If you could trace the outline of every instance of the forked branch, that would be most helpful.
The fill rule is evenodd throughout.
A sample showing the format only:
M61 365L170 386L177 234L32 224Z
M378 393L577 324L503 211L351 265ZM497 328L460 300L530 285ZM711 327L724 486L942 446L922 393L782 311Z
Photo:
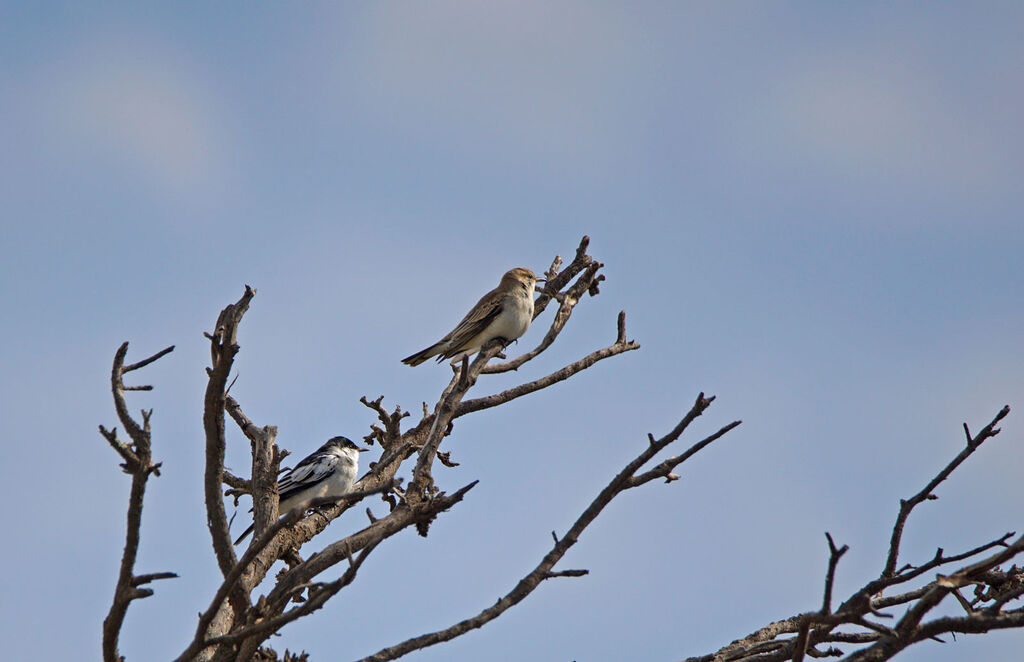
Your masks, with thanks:
M935 499L934 490L943 481L987 440L998 435L1001 430L995 427L1009 412L1009 406L1004 406L990 423L983 428L976 436L972 437L966 423L963 425L967 439L966 447L920 491L907 500L901 500L899 512L893 529L888 556L881 577L892 577L896 572L896 567L904 525L912 510L923 501Z
M123 382L123 374L145 367L173 350L171 346L139 362L125 366L124 361L129 344L124 341L115 354L109 382L117 416L131 440L126 443L118 437L116 428L109 430L99 425L100 433L123 460L122 470L132 476L132 480L127 517L126 539L112 605L103 623L102 644L104 662L119 662L123 660L118 651L119 636L130 601L151 596L154 590L145 586L152 581L177 577L173 571L135 575L134 568L139 548L142 509L147 481L150 475L159 475L160 464L152 461L150 417L153 411L143 411L141 425L132 418L128 411L124 394L125 390L143 390L138 388L126 387Z
M659 451L678 439L687 426L708 407L714 398L705 398L703 392L678 426L663 438L648 446L609 482L560 539L554 534L554 545L537 566L525 576L506 594L493 605L473 616L442 630L412 638L363 658L360 662L383 662L396 659L411 652L453 639L490 622L523 600L547 579L566 576L577 577L587 574L586 570L553 571L554 567L577 541L583 532L598 516L609 503L620 494L648 481L635 481L635 473ZM741 423L736 421L690 447L689 451L680 455L676 466Z
M1024 535L1012 541L1013 533L1009 533L965 552L947 556L940 547L932 559L917 566L907 564L898 570L895 566L903 530L909 515L917 504L935 497L934 490L984 442L1000 432L996 426L1010 411L1005 406L983 430L973 437L967 429L967 446L914 496L901 502L884 568L879 576L858 589L832 613L831 606L834 578L838 562L849 547L838 547L827 533L830 554L821 609L778 621L722 648L713 654L691 658L686 662L765 662L771 660L803 660L805 656L842 655L838 644L862 646L844 659L863 661L888 660L910 645L948 633L978 632L1024 626L1024 609L1005 610L1006 604L1024 595L1024 568L1011 567L1007 572L998 568L1024 552ZM932 570L970 559L977 559L948 575L940 574L925 585L893 596L882 596L883 589L912 581ZM949 595L954 595L964 608L964 616L925 619ZM899 606L907 609L892 628L873 619L892 617L881 610ZM958 592L969 585L975 588L975 600L969 601ZM977 557L995 549L999 550L982 559ZM828 644L827 651L816 648Z
M213 332L205 334L210 342L211 356L211 366L207 371L209 377L205 396L203 421L206 438L206 459L204 485L208 524L215 554L222 573L226 576L237 561L232 546L220 487L223 479L225 446L224 414L227 382L235 356L239 350L237 339L238 326L256 292L247 285L244 293L237 303L227 306L219 315Z

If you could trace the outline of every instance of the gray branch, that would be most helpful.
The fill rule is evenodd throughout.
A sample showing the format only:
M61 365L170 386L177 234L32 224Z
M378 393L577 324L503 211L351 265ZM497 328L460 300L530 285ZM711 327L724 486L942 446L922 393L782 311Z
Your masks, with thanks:
M133 476L127 515L126 538L112 605L103 622L102 633L103 662L119 662L123 660L118 651L119 636L129 604L134 600L150 596L154 591L144 586L152 581L176 577L176 573L166 572L135 575L134 568L139 548L142 509L147 481L150 475L159 475L160 464L152 461L150 418L152 411L144 411L142 426L129 415L124 395L126 388L122 381L124 373L142 368L172 351L174 347L169 347L148 358L126 367L124 362L129 342L124 342L115 353L110 380L110 386L116 412L122 425L131 439L130 443L125 443L118 438L116 429L108 430L101 425L98 430L124 461L121 465L123 471Z
M837 547L829 535L830 557L821 609L777 621L708 655L688 658L687 662L759 662L791 660L799 662L806 655L824 655L815 647L827 644L855 644L862 647L843 659L875 662L889 659L913 644L949 633L978 632L1024 626L1022 610L1004 611L1004 605L1024 594L1024 568L1013 567L1004 572L998 568L1024 552L1024 535L1011 542L1012 532L965 552L948 556L940 548L932 559L918 566L907 565L897 571L895 565L903 529L914 506L934 496L933 491L985 441L999 433L997 425L1010 411L1004 407L983 430L973 437L967 431L968 445L915 496L902 501L883 571L847 598L833 613L830 608L836 567L848 546ZM987 553L991 554L946 575L940 574L924 586L889 597L880 594L884 589L911 581L938 567L978 558ZM965 616L926 619L932 611L950 594L957 596L964 608ZM892 628L869 619L887 616L881 610L899 606L907 609ZM969 603L959 593L959 589L975 586L975 599ZM838 628L856 628L851 633Z
M592 523L609 503L620 494L643 483L633 481L635 472L653 457L655 453L677 440L690 422L703 413L713 400L700 395L690 411L676 428L656 443L648 446L632 461L610 481L578 518L563 537L555 539L553 547L535 568L518 582L515 587L490 607L473 616L442 630L412 638L363 658L359 662L383 662L396 659L414 651L456 638L495 619L527 597L545 580L561 576L583 576L587 571L577 570L553 571L554 567L571 547L575 545L583 531ZM685 460L739 424L737 420L709 437L693 445L690 452L683 454Z

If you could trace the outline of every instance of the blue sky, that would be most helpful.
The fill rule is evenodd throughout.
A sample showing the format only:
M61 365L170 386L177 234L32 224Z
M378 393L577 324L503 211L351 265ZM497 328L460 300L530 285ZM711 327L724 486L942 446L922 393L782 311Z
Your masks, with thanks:
M827 559L824 530L852 548L840 564L836 591L849 593L880 571L898 499L915 493L963 445L961 422L980 429L1003 404L1023 405L1024 157L1023 9L1016 3L673 3L189 4L7 3L0 11L0 189L4 203L0 269L2 391L0 419L9 450L0 471L20 543L0 550L8 575L0 600L0 629L14 658L66 659L95 655L119 562L129 481L95 427L116 422L106 385L114 350L129 339L131 361L175 343L177 350L138 377L157 390L131 396L132 409L153 407L154 447L165 473L150 484L138 571L180 573L129 611L121 647L129 659L165 659L181 652L218 576L203 522L201 400L208 351L202 334L248 282L259 292L243 325L235 394L256 423L279 425L279 443L302 455L337 433L360 438L373 420L362 394L413 410L440 393L448 371L432 365L411 370L398 361L443 334L508 267L546 268L556 253L569 257L584 233L608 278L598 298L585 300L555 347L513 377L531 380L612 341L619 309L642 350L609 360L550 390L461 421L445 444L462 466L437 474L446 490L480 479L465 503L438 520L426 541L409 532L374 553L355 586L273 642L324 659L350 659L471 615L511 588L647 438L670 429L702 390L719 398L693 432L703 434L739 417L745 424L683 467L682 481L626 493L592 526L562 563L591 569L590 577L549 582L496 623L414 659L668 660L706 653L768 622L817 606ZM1021 422L1015 409L999 435L913 515L905 537L906 561L921 561L1020 529ZM1022 645L1019 631L918 646L905 660L1010 659ZM364 524L355 512L327 529L333 539ZM244 468L247 443L233 433L228 463ZM477 385L479 396L513 383L498 375ZM550 310L514 351L540 340Z

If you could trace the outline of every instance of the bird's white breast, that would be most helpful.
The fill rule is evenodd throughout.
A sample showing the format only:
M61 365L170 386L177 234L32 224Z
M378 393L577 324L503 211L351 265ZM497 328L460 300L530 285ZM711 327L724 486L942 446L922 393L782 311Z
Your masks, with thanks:
M324 482L325 487L323 496L341 496L347 493L351 488L355 480L357 469L356 463L348 457L343 456L337 471Z
M518 291L507 294L504 300L502 313L497 317L487 330L488 339L492 338L501 337L511 341L520 338L528 329L533 316L534 302L532 295L525 292Z

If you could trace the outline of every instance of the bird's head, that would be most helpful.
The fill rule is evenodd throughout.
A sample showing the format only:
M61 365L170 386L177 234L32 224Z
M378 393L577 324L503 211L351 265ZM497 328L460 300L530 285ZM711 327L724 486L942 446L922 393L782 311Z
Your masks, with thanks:
M524 288L529 292L534 292L536 282L544 282L545 279L537 276L532 270L520 267L512 269L505 273L502 278L501 286L511 287L520 286Z
M344 455L349 455L353 460L357 460L359 454L370 449L358 446L351 440L343 436L336 436L327 441L323 446L323 450L334 450Z

